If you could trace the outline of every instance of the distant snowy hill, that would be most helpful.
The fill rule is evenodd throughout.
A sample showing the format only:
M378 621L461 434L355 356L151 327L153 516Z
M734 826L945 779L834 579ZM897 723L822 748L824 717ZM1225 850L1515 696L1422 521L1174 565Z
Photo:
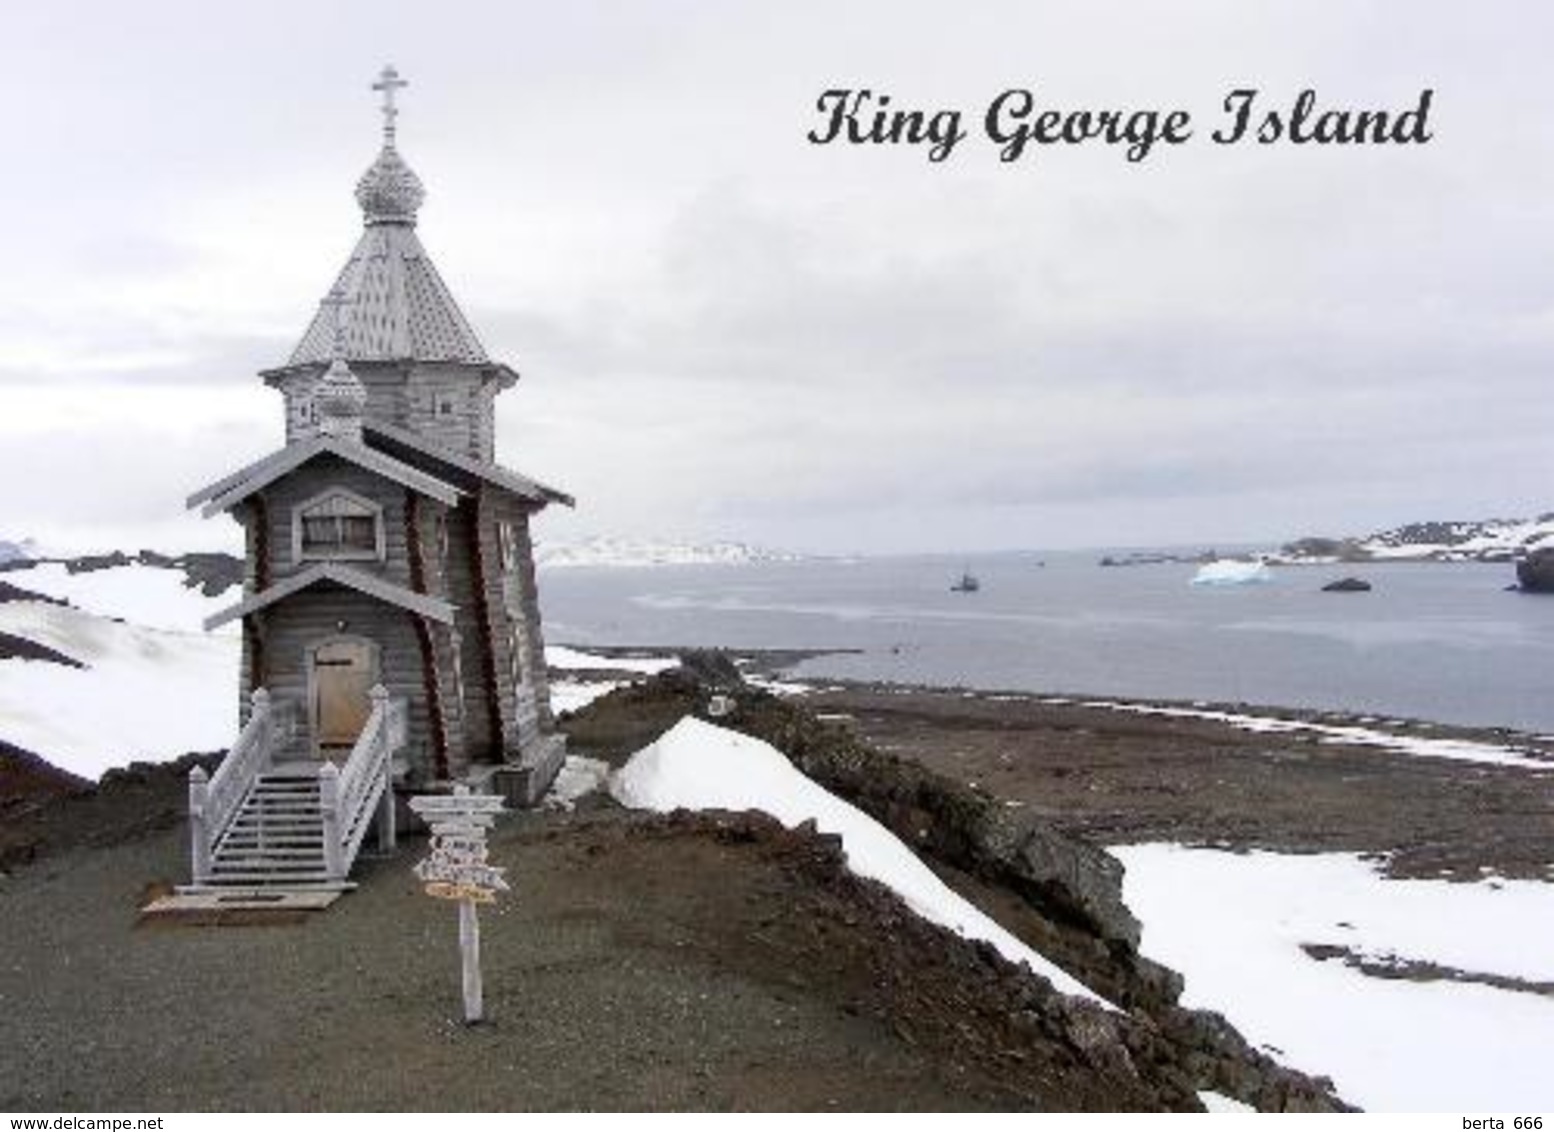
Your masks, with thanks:
M539 546L536 551L537 564L543 567L596 566L629 567L669 565L741 564L798 560L800 556L737 542L723 541L699 544L667 540L594 537L571 543Z
M1554 512L1532 519L1495 519L1464 521L1436 521L1412 523L1359 538L1303 538L1285 546L1271 561L1308 564L1321 563L1375 561L1509 561L1518 549L1554 545Z
M39 553L38 545L32 540L24 539L19 542L0 540L0 563L29 559L37 557Z

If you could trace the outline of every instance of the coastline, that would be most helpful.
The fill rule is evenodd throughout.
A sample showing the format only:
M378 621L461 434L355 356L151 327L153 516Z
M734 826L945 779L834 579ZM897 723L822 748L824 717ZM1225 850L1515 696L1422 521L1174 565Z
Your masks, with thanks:
M1349 712L1228 702L1097 696L788 676L793 664L831 650L736 650L727 651L754 685L795 701L828 723L845 726L870 745L1032 810L1059 829L1101 845L1161 842L1298 853L1345 851L1377 857L1387 876L1475 881L1490 876L1554 880L1548 848L1554 841L1554 736ZM680 649L589 645L586 651L600 657L674 657ZM569 670L568 677L639 679L640 672Z

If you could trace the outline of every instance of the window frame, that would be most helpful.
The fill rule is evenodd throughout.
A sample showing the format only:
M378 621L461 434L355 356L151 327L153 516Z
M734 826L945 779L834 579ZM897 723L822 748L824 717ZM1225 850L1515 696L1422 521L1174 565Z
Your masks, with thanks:
M295 505L291 515L291 537L292 559L295 564L314 561L382 561L386 559L386 531L383 505L348 489L336 487L327 489ZM335 519L342 538L341 544L328 548L309 548L306 544L304 529L308 512L337 498L351 505L358 512L325 517ZM369 518L373 525L372 547L344 545L343 520L349 518Z

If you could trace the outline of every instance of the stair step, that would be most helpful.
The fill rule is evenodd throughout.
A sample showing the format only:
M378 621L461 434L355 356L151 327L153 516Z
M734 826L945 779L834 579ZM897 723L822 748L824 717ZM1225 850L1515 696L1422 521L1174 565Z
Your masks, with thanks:
M285 860L275 860L268 858L246 858L223 859L218 857L213 863L212 871L217 875L231 875L235 873L245 873L280 876L321 871L326 866L320 856Z
M215 863L231 866L236 864L270 866L289 868L296 866L298 862L320 862L323 858L322 851L306 851L294 854L273 854L266 852L257 853L243 850L235 850L231 852L217 852L213 858Z
M306 815L317 815L323 812L318 805L307 806L291 804L263 805L246 804L239 812L249 815L256 815L260 814L275 816Z
M248 887L260 887L272 885L279 888L284 888L312 884L323 885L331 883L333 879L321 870L315 873L278 876L266 874L230 874L210 876L203 881L201 885L238 885Z
M281 861L299 859L321 859L323 846L278 848L272 847L225 846L218 850L216 856L218 860L236 860L240 859L260 861L269 860Z
M236 863L227 867L217 867L212 870L212 877L227 879L243 876L272 878L278 881L292 881L326 874L325 864L321 861L314 861L300 867L283 869L274 869L257 866L251 863Z

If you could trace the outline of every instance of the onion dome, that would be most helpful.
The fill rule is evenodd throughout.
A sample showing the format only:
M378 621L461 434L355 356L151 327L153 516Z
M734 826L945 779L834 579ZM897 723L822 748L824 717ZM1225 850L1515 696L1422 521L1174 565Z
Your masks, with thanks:
M367 224L390 223L414 224L416 213L425 198L425 190L420 180L399 155L396 146L398 108L395 104L396 92L408 85L390 63L385 66L372 88L382 94L383 146L375 161L358 182L356 194Z
M425 190L419 178L403 159L392 143L386 143L371 167L360 177L355 194L367 224L397 223L414 224L417 211L425 198Z
M312 393L312 403L317 416L317 427L320 434L360 441L362 436L362 421L368 397L366 389L350 368L345 359L345 325L344 310L347 300L343 290L336 286L322 305L331 310L335 329L332 361L315 383Z

